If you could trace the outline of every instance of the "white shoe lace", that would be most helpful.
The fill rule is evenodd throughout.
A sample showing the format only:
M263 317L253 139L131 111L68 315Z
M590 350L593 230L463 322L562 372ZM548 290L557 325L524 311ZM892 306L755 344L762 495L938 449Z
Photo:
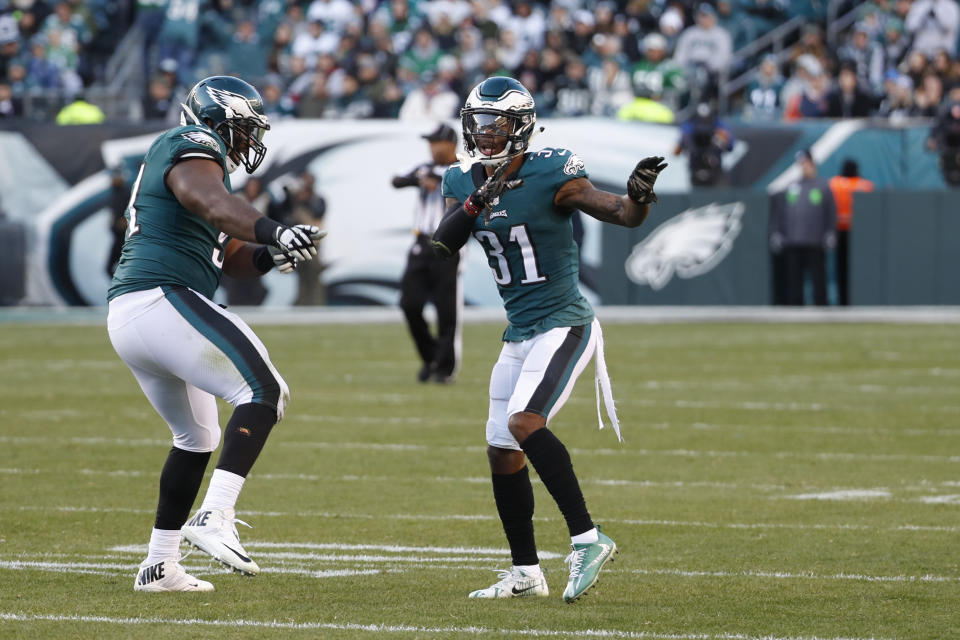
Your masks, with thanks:
M583 562L586 551L585 549L575 549L565 558L564 562L570 566L570 578L573 579L579 577L580 575Z
M494 569L493 571L497 572L499 581L489 588L505 588L512 577L513 577L514 573L512 569L504 570Z
M238 530L237 532L236 524L240 524L252 529L252 525L248 524L247 522L240 520L234 517L227 521L232 525L232 529L235 537L239 540Z

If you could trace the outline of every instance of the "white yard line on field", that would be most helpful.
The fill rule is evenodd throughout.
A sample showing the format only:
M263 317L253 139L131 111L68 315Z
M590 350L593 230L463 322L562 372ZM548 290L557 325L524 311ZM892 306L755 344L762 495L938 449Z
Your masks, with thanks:
M787 490L787 485L737 483L702 481L664 481L585 478L580 480L581 484L605 486L627 486L649 488L684 488L701 489L705 488L726 489L741 491L745 489L765 491ZM247 476L259 480L296 481L397 482L401 476L381 475L326 475L295 473L254 473ZM32 475L44 473L54 473L61 476L67 473L78 473L83 475L117 477L156 477L157 470L140 470L74 469L67 470L53 469L0 468L0 475ZM465 477L437 476L436 477L416 478L416 482L458 483L486 485L490 483L490 477ZM530 478L534 484L540 483L539 478Z
M958 487L960 482L954 481L932 482L921 479L917 485L901 485L894 488L882 487L869 488L823 487L807 484L793 486L768 484L703 481L667 481L585 478L580 481L582 485L674 489L715 489L741 492L748 490L769 493L779 491L805 489L807 493L795 495L770 496L777 499L814 500L859 500L884 499L892 501L931 504L954 504L960 502L960 496L955 494L925 496L895 497L894 492L915 492L936 490L936 487ZM386 475L352 475L326 476L315 474L291 473L252 473L247 477L259 480L278 481L331 482L383 482L396 483L405 477ZM76 469L72 470L45 469L0 468L0 475L34 475L48 473L62 476L66 473L75 473L91 476L123 477L154 477L157 472L140 470ZM432 482L444 484L458 483L487 485L491 480L487 477L463 477L438 476L422 478L412 478L417 482ZM542 484L539 478L530 478L534 484Z
M724 450L660 449L637 449L624 447L619 449L609 448L569 448L570 452L576 455L631 455L699 458L744 457L788 459L800 459L889 462L894 461L931 463L935 462L960 463L960 455L905 454L893 453L820 452L775 451L771 452ZM371 451L416 452L476 453L482 451L481 446L441 446L424 444L343 442L283 441L275 444L284 447ZM43 444L52 443L99 446L105 444L125 446L171 446L171 440L108 438L59 438L15 436L0 436L0 443L23 444Z
M839 580L848 580L870 582L902 582L947 583L960 582L960 577L954 576L943 576L926 574L921 576L905 575L886 576L880 575L869 575L853 573L821 574L810 572L759 571L752 570L738 571L720 571L669 569L632 569L632 573L644 575L665 575L683 577L720 577L724 578L733 577L782 579L801 579L826 581Z
M619 638L645 640L884 640L876 637L867 638L841 637L754 635L735 633L665 633L608 629L588 629L570 630L548 629L512 629L488 627L460 626L429 627L414 625L402 625L321 622L297 622L270 620L235 620L167 618L130 618L84 615L35 614L23 612L0 612L0 621L21 622L66 622L119 625L123 626L144 625L160 627L164 625L203 626L223 628L242 628L296 630L328 630L379 633L428 634L455 634L479 636L494 634L513 636L546 637L580 637Z
M861 405L813 402L801 402L729 401L673 400L657 400L639 397L628 397L618 401L618 405L648 407L669 407L687 409L705 409L738 410L773 412L801 412L808 411L813 412L838 411L863 412L871 408L873 403ZM927 413L960 413L960 406L954 405L939 405L935 406L921 405L910 406L912 411Z
M904 525L878 526L862 524L760 523L740 523L642 519L603 518L600 523L608 523L647 526L662 526L688 528L737 529L837 530L931 532L960 533L960 526L902 524ZM434 522L439 521L491 521L498 520L497 516L490 514L414 514L410 513L390 514L343 513L319 511L306 511L292 512L244 510L239 515L255 517L314 518L414 521ZM154 514L154 509L135 508L76 506L0 505L0 510L37 511L91 513L111 513ZM559 521L558 517L534 517L537 522L552 522Z
M382 572L400 573L419 568L434 568L443 563L457 571L469 570L502 564L507 554L506 550L497 550L497 557L467 556L459 557L396 555L388 556L270 552L259 552L256 557L266 564L263 570L267 573L291 574L317 578L376 575ZM627 571L632 574L689 578L734 578L833 581L858 581L876 583L960 583L960 576L932 575L875 575L846 571L828 574L810 571L764 570L740 570L736 571L672 568L637 568ZM48 554L22 554L15 559L0 559L0 569L23 571L64 572L115 576L135 572L145 549L142 545L125 545L111 548L108 552L120 551L135 558L130 562L116 562L116 555L108 553L98 560L98 556L86 555L83 561L68 561L65 557L56 561L29 559L34 557L49 558ZM202 568L206 557L201 555L192 562L189 570L193 573L201 572L207 575L217 575L226 570L209 571ZM255 548L281 546L288 543L248 543L248 547ZM561 555L540 553L542 559L558 560ZM298 546L352 546L348 545L318 545L314 543L298 543ZM619 569L613 568L608 571L613 574L620 573ZM404 548L386 546L382 548Z
M782 499L799 500L842 501L864 500L887 499L893 498L891 492L885 489L847 489L832 491L781 496Z

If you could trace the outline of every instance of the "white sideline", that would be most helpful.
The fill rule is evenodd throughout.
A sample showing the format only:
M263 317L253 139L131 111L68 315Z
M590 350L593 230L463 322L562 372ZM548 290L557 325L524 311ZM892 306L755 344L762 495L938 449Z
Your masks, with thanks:
M169 618L124 618L101 616L62 615L0 612L0 621L31 622L40 621L93 623L123 625L167 625L206 626L226 628L261 628L268 629L362 631L378 633L459 634L484 635L493 633L514 636L551 637L581 637L622 638L644 640L885 640L874 636L868 638L803 636L776 636L767 634L760 636L742 634L674 633L640 632L611 629L556 630L552 629L509 629L468 626L425 627L414 625L399 625L315 622L293 622L246 620L220 620Z

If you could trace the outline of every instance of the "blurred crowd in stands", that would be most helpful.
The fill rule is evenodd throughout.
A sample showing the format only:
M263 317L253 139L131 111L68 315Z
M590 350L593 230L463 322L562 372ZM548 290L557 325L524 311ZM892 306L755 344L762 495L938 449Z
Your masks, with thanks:
M960 63L957 56L960 9L956 0L715 0L709 3L686 0L317 0L0 0L0 116L23 115L25 97L46 91L73 98L89 87L117 84L108 74L108 61L126 35L135 37L143 59L135 79L139 103L134 119L173 120L186 89L199 78L213 74L238 74L261 88L270 118L453 118L469 89L484 77L500 74L516 77L532 91L540 116L598 116L671 123L679 112L691 113L697 103L717 98L717 88L734 75L749 71L755 76L729 103L731 113L753 121L879 115L892 118L935 116L949 94L960 100ZM745 46L798 16L803 24L779 48L760 48L751 55L737 55ZM853 20L833 38L828 38L828 7L832 16L852 15Z

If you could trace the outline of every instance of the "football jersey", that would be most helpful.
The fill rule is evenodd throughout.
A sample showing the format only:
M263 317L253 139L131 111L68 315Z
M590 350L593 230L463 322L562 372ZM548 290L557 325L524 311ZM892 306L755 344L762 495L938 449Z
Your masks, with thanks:
M108 292L108 301L125 293L149 289L163 285L184 285L211 299L220 281L223 258L223 247L227 237L199 216L183 207L166 185L166 176L175 163L185 159L208 158L217 162L224 170L224 184L229 192L231 185L225 162L226 147L221 138L208 127L201 125L187 125L168 130L159 136L149 149L139 170L125 215L128 225L127 234L120 259Z
M509 324L502 339L511 342L521 341L554 328L589 324L594 316L592 307L579 290L579 265L578 248L573 237L571 211L558 208L553 201L560 187L570 180L587 176L582 159L565 149L545 148L539 151L527 153L518 173L507 179L523 179L523 185L507 191L493 201L488 223L483 215L477 217L471 233L484 249L507 314ZM462 202L487 179L484 169L478 162L466 174L458 163L454 165L443 175L443 196Z

